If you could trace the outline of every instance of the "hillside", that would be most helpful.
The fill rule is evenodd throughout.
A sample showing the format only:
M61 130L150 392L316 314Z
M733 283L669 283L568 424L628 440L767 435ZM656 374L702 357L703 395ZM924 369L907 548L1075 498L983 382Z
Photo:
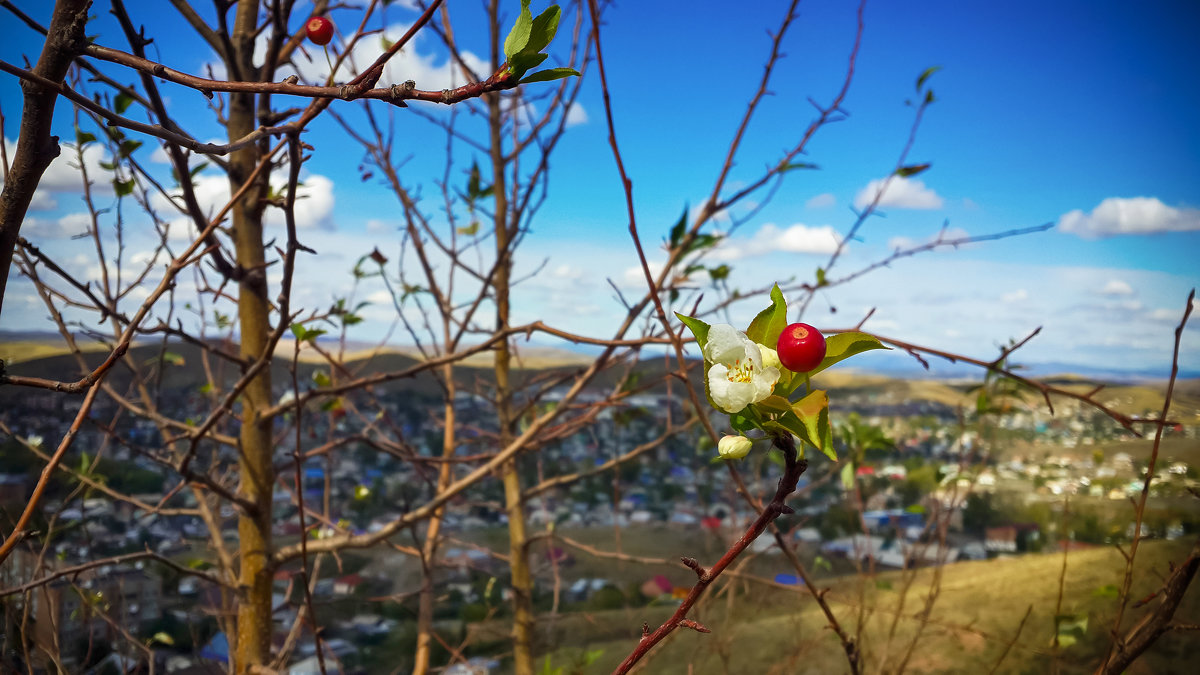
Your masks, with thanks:
M1028 607L1032 612L998 672L1051 672L1055 606L1063 556L1058 553L955 564L944 568L941 589L919 642L908 661L907 673L989 672L1014 636ZM714 631L709 635L682 629L657 650L644 672L665 675L724 673L845 673L845 656L817 606L805 590L758 584L739 589L730 614L725 598L703 605L691 616ZM1062 648L1058 663L1061 673L1091 673L1104 652L1118 601L1098 589L1121 582L1122 560L1116 549L1096 548L1069 554L1062 613L1087 617L1087 628L1077 644ZM869 672L877 672L886 651L894 670L920 624L918 617L935 570L920 571L902 610L899 606L902 572L883 572L865 592L865 606L873 609L865 617L864 643ZM666 607L596 613L558 629L576 648L562 648L551 656L556 665L573 663L582 649L601 649L604 654L585 673L609 673L633 647L643 621L651 621L652 628L668 614ZM1184 665L1200 655L1200 645L1187 632L1165 634L1155 647L1126 672L1132 674L1186 672ZM1185 558L1188 543L1151 541L1140 548L1133 597L1141 599L1158 588L1157 575L1169 575L1169 562ZM858 605L858 578L836 581L827 597L845 629L854 632ZM1175 617L1180 623L1200 623L1200 591L1193 584ZM900 615L890 650L887 637L896 614ZM1129 611L1125 616L1140 617L1145 608Z

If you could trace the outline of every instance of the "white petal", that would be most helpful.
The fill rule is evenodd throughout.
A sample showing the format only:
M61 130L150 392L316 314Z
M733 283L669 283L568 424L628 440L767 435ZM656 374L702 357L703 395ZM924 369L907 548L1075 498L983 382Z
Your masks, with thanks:
M726 407L725 403L728 397L728 390L731 383L727 380L728 368L722 364L713 364L708 373L709 394L713 401L722 409Z
M732 363L745 357L745 336L732 326L728 324L718 324L711 327L708 336L708 340L705 347L705 357L709 362L718 363Z
M743 347L746 357L752 361L756 370L761 370L763 366L763 361L759 347L759 345L743 335L742 337L744 341Z
M754 377L753 381L754 389L754 397L752 402L758 402L770 396L775 384L778 380L780 374L778 369L772 367L766 369Z

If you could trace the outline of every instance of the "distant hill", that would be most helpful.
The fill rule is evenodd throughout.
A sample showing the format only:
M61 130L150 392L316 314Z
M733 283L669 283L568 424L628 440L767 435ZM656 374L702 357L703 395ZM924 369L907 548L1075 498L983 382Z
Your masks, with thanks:
M949 406L974 405L971 389L979 384L983 371L975 367L930 370L872 369L867 353L855 359L853 367L834 368L815 377L813 384L841 395L864 394L881 403L928 401ZM57 333L0 332L0 355L9 373L61 380L78 378L83 372ZM1053 385L1085 394L1100 384L1106 385L1096 399L1124 413L1139 414L1161 408L1166 381L1134 378L1108 378L1085 374L1056 372L1045 378ZM196 345L174 342L164 347L162 342L142 341L131 350L137 363L152 365L164 349L180 357L163 372L164 384L170 388L200 387L206 380L206 369L231 382L238 374L230 362L207 354ZM350 343L342 358L347 372L337 374L337 378L403 371L424 360L416 348ZM537 379L580 372L594 357L571 350L518 343L515 353L518 380ZM1192 423L1200 412L1200 379L1184 379L1177 382L1172 418ZM456 366L456 379L466 388L492 382L492 351L482 351ZM384 387L402 387L421 395L436 395L441 391L434 373L427 371ZM304 382L317 370L330 371L325 357L309 345L301 345L299 374ZM280 341L273 370L276 382L290 377L289 367L295 344L288 338ZM636 364L644 382L657 382L665 366L662 358L650 358ZM79 343L90 369L101 363L108 351L91 340L81 339ZM630 364L617 364L597 378L597 387L612 386ZM130 380L125 368L116 368L112 374L113 382L121 387ZM318 341L320 349L337 356L337 341ZM14 387L0 387L0 399L17 394ZM213 341L214 346L233 353L235 345ZM696 386L703 386L699 367L691 372ZM663 394L666 387L658 383L650 391ZM1030 397L1029 404L1040 405L1036 397ZM1023 371L1036 377L1032 369Z

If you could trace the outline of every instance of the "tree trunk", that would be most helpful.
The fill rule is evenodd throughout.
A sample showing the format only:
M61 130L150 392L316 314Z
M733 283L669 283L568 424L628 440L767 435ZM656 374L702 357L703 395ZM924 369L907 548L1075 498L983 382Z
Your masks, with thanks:
M59 154L58 138L49 134L58 93L35 83L22 80L21 85L25 95L17 144L0 198L0 312L2 307L13 254L21 227L36 189L46 169ZM84 29L90 0L57 0L44 46L33 73L55 82L62 82L78 50L85 44Z
M433 583L434 563L441 526L446 507L436 509L430 519L422 552L424 578L419 597L418 620L413 674L424 675L429 671L432 640L434 592ZM454 401L456 390L453 378L453 364L448 364L442 368L446 387L444 413L443 458L448 459L453 457L456 445ZM449 484L452 476L451 463L447 461L440 465L437 487L439 494Z
M272 572L269 565L271 549L271 513L274 479L270 420L258 420L258 412L271 406L271 368L261 369L242 394L238 494L255 506L252 512L241 512L238 524L240 565L236 644L233 653L236 673L247 673L251 667L269 663L272 628L271 612ZM264 189L269 171L262 171L254 186L232 207L232 227L239 275L238 307L241 344L239 353L248 363L266 355L271 323L266 277L263 235ZM244 0L238 4L233 38L235 63L230 76L245 80L252 77L254 37L257 24L257 3ZM231 141L245 136L256 127L254 93L234 93L229 96L228 137ZM262 155L260 145L253 144L232 153L229 163L231 193L236 192L253 171Z
M532 647L534 627L532 600L532 579L528 562L528 550L521 488L516 457L502 466L502 475L510 541L510 566L513 609L513 650L515 675L533 675ZM505 175L505 162L502 141L502 112L499 94L490 94L488 98L490 145L493 174L493 192L495 199L495 234L497 257L497 267L493 282L496 311L496 331L505 331L509 327L510 304L509 291L511 271L509 211ZM499 447L506 447L513 438L512 393L509 377L511 357L509 342L505 339L497 344L494 362L496 382L496 406L500 436Z

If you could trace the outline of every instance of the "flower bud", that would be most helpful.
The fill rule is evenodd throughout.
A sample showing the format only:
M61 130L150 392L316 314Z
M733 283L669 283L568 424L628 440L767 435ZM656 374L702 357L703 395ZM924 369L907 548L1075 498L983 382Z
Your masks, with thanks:
M718 452L721 458L728 460L744 458L749 452L752 446L751 440L743 436L731 436L727 435L720 439L718 443Z
M765 345L760 344L758 345L760 352L764 369L773 367L778 369L782 367L777 351Z

